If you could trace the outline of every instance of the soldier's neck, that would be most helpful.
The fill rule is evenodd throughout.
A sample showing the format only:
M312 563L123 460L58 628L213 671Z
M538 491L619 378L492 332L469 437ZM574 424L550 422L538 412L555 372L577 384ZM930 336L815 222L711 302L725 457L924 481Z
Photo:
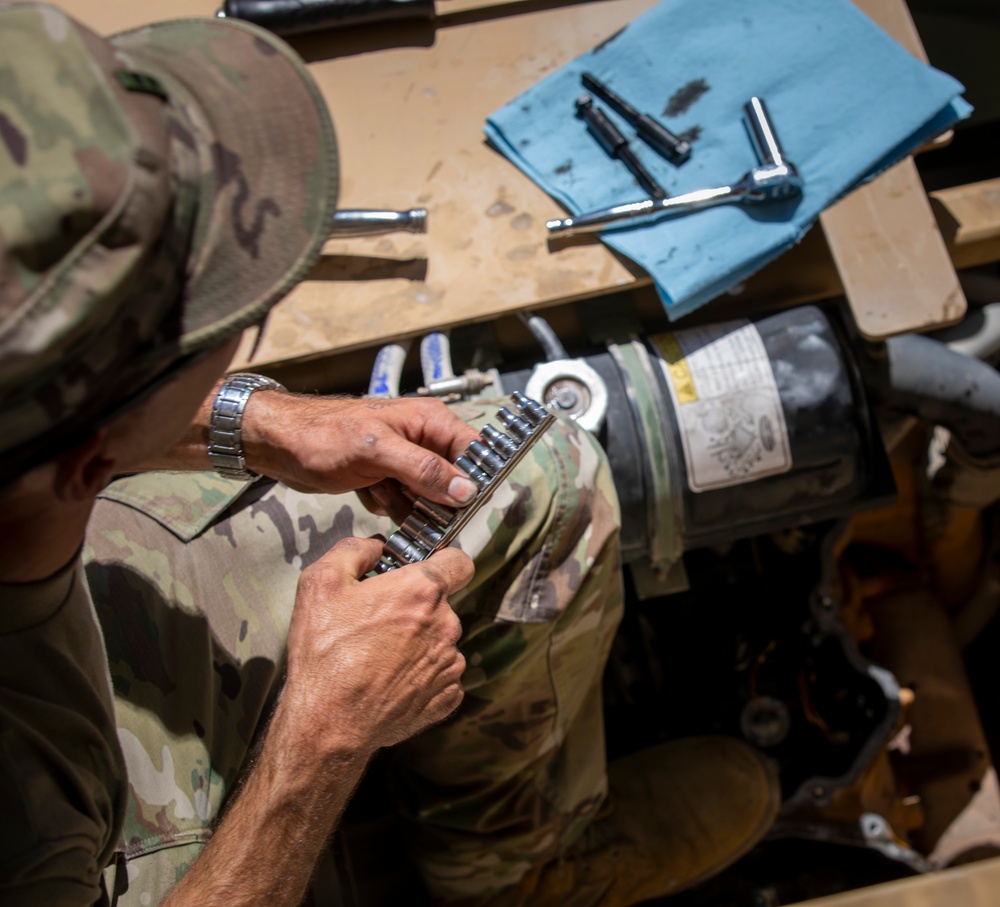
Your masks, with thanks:
M87 524L94 500L69 503L26 491L15 489L0 500L0 583L26 583L46 579L60 570L76 556L84 541Z

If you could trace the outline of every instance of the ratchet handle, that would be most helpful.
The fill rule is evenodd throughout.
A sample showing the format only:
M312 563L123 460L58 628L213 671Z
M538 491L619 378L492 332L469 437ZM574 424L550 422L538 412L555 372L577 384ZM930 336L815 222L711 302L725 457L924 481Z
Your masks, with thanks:
M237 18L252 22L283 36L298 34L330 28L403 20L432 20L435 16L434 0L225 0L218 14L222 18Z

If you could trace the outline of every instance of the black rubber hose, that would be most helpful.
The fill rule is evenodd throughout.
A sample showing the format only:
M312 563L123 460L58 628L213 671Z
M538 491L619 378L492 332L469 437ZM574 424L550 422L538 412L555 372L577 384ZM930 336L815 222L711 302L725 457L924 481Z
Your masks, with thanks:
M567 351L553 329L545 319L530 312L522 312L519 317L529 329L542 348L547 361L556 361L569 358Z
M948 429L967 454L978 458L989 459L1000 456L1000 372L985 363L955 351L939 341L917 334L907 334L885 340L885 358L872 360L875 370L870 377L875 391L883 404L896 411Z

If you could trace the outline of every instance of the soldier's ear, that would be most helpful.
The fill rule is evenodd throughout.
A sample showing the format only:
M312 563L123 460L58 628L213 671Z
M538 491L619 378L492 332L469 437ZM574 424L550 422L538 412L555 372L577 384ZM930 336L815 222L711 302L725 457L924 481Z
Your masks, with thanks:
M67 503L77 503L94 499L112 479L115 473L116 461L109 449L107 429L101 428L74 448L58 456L55 461L54 492L59 499Z

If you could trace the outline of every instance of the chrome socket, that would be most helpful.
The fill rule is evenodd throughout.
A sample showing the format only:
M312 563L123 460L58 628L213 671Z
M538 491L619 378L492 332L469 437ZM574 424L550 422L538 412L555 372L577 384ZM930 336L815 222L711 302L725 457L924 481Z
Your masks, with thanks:
M512 395L512 399L522 416L533 425L539 425L544 419L548 412L543 406L520 392L515 391Z
M388 538L384 546L385 553L404 563L410 563L424 559L430 554L429 550L420 545L407 534L401 531L397 531Z
M503 423L508 432L517 442L522 442L530 436L532 427L530 423L520 417L515 415L506 407L502 407L497 414L498 420Z
M443 529L453 521L456 515L456 511L443 505L420 498L414 502L414 513L419 515L427 522Z
M481 436L486 442L497 454L505 459L510 459L517 451L518 447L517 443L511 438L488 423L481 431Z
M470 443L467 452L480 467L492 477L497 475L502 469L506 461L486 444L482 441L477 440Z
M454 465L467 474L481 489L490 483L491 476L483 470L468 456L463 454L454 461Z

